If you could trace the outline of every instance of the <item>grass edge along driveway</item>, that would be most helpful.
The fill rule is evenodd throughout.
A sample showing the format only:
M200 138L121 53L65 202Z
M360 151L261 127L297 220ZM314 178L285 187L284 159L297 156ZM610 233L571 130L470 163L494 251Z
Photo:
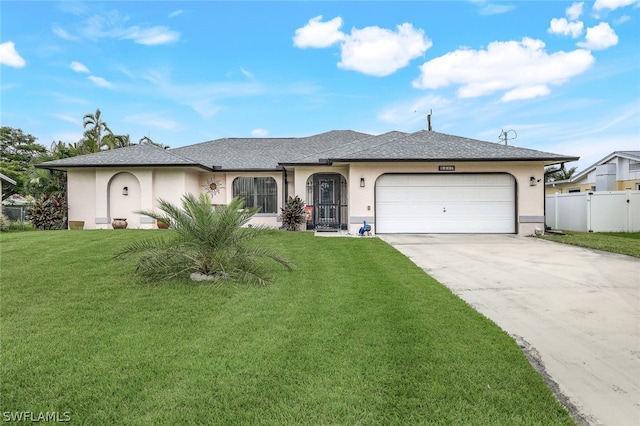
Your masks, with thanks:
M0 406L2 412L52 412L69 413L72 423L97 424L380 424L549 425L576 424L528 362L512 338L380 239L316 238L310 233L275 232L259 241L276 247L296 265L295 271L281 270L274 286L193 284L190 280L150 284L133 277L133 262L115 262L109 259L124 243L170 231L106 230L9 233L0 235L0 367Z
M588 248L640 258L640 232L630 233L623 233L603 232L593 233L569 231L563 231L564 235L558 235L548 234L540 237L540 238L551 241Z

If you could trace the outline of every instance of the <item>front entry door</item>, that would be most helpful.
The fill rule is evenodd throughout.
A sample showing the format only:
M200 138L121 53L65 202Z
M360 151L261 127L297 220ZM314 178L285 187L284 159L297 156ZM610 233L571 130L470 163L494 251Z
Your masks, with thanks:
M319 174L314 176L314 187L315 223L317 229L340 229L340 203L341 175L337 174Z

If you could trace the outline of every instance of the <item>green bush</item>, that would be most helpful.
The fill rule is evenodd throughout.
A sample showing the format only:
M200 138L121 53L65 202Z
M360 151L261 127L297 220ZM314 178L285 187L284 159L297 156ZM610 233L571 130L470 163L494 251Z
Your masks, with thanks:
M124 259L132 257L137 260L136 273L153 280L165 280L187 276L196 281L206 280L217 281L238 281L263 285L271 282L274 278L270 267L264 260L271 260L291 268L288 261L260 244L250 244L254 239L267 230L263 227L244 227L257 212L258 208L245 209L242 198L234 198L228 205L212 208L210 196L201 193L198 199L193 194L186 194L181 198L182 206L176 206L163 199L158 199L158 209L162 212L144 211L137 212L170 225L172 232L159 234L159 238L138 240L124 248L114 257Z
M289 231L296 231L300 229L300 227L306 220L304 206L305 208L305 203L301 200L299 196L294 196L296 197L289 196L287 202L283 208L281 208L281 217L283 225L283 228Z
M27 216L37 230L58 230L66 228L66 203L64 197L59 194L43 194L31 205L27 211Z
M0 232L3 232L8 230L10 225L10 220L3 214L1 215L0 216Z

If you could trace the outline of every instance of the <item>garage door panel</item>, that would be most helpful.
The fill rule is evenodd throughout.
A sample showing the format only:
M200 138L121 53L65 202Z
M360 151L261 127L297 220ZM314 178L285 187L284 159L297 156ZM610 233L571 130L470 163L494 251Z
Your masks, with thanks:
M515 182L512 176L504 174L436 175L382 175L376 184L376 229L379 233L515 233Z

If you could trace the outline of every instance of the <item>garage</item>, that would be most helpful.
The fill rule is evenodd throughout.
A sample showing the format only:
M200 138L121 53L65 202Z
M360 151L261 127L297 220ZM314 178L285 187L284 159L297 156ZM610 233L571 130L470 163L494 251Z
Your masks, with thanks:
M504 173L490 173L488 174L384 174L377 179L375 192L376 200L375 205L376 233L516 233L516 195L515 180L512 175Z

